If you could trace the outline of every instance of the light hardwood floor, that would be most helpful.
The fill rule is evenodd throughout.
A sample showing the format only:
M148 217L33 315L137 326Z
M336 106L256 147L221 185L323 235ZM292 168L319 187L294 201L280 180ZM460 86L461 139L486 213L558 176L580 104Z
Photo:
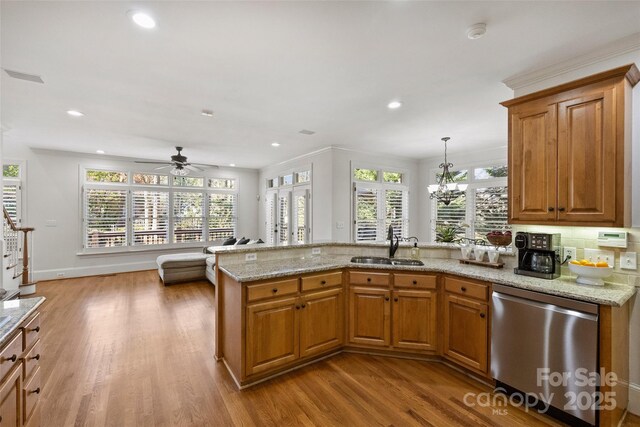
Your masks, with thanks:
M154 271L38 283L38 295L46 296L48 300L42 308L43 379L42 410L42 426L152 426L315 425L320 426L343 425L525 426L558 424L551 419L510 406L506 415L494 415L491 408L469 407L464 404L464 394L489 392L490 388L468 378L443 364L351 354L342 354L243 391L238 391L223 365L213 360L214 300L213 288L207 281L163 287ZM626 426L640 426L637 417L631 417Z

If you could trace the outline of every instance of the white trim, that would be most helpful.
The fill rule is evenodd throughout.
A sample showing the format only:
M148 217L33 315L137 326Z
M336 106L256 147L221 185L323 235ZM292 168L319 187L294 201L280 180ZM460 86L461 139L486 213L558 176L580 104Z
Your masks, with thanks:
M502 83L514 91L527 86L573 71L637 50L640 50L640 32L638 32L617 40L603 47L593 50L586 54L543 68L514 75L503 80Z
M627 408L630 413L640 416L640 384L629 383L629 400Z
M112 274L136 271L150 270L159 268L154 260L131 263L127 263L80 267L74 267L57 269L43 270L34 270L34 280L37 281L59 279L73 278L108 274ZM58 277L58 273L63 273L65 277Z

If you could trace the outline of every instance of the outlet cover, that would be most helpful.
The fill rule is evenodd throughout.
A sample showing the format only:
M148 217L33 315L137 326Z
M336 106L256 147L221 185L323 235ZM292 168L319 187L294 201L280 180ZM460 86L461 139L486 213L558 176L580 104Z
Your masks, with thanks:
M574 260L578 259L576 254L577 252L575 247L564 247L563 250L562 257L562 261L566 260L564 259L570 260Z
M245 256L245 261L256 261L257 259L257 254L255 253L247 253Z
M620 255L620 265L621 269L636 270L637 270L637 253L635 252L625 252Z
M320 255L321 253L321 248L317 247L318 248L312 248L312 252L311 250L312 255Z

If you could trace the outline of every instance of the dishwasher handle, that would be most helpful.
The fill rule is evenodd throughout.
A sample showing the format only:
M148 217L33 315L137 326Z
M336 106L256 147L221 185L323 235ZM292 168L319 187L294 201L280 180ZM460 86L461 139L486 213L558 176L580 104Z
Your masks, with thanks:
M582 318L586 320L597 321L598 319L597 314L586 313L568 308L560 307L556 305L543 302L535 301L494 291L492 295L493 299L510 301L530 306L539 308L544 310L551 311L569 316Z

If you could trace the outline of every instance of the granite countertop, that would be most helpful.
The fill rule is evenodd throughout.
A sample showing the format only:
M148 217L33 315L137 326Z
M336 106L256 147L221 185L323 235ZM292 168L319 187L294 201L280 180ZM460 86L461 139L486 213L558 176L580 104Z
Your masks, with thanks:
M219 266L220 270L238 282L246 282L328 270L342 268L377 270L400 270L407 271L449 273L471 278L578 300L617 307L621 306L635 294L635 287L619 284L607 283L601 287L596 286L578 285L572 277L563 277L553 280L549 280L519 275L515 275L511 269L493 269L480 266L461 264L458 260L450 259L423 259L425 266L403 266L360 264L350 263L350 256L317 256L313 257L296 258L235 264L226 264Z
M45 301L45 297L35 297L33 298L29 298L14 300L3 301L0 305L0 319L4 316L9 316L10 320L0 327L0 346L3 346L13 333L19 326L26 319Z

